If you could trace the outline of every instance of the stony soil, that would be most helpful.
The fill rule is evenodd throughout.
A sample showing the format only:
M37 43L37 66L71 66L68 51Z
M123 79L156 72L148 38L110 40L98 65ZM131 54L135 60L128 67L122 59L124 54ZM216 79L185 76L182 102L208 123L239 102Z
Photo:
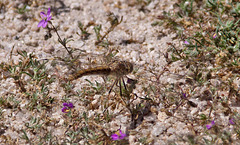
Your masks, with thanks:
M180 49L183 47L183 40L177 39L177 34L173 31L162 26L157 26L153 27L152 25L164 11L175 13L174 5L178 0L154 0L148 5L139 4L136 0L56 0L46 0L31 3L24 14L20 14L16 12L18 8L22 8L24 0L18 0L14 1L2 0L3 6L0 12L0 62L8 63L13 60L12 64L17 64L20 57L16 52L23 50L35 54L38 60L67 56L67 52L59 42L56 34L52 32L52 37L46 40L44 38L47 32L46 28L38 28L37 26L41 18L39 14L42 10L46 13L48 8L51 7L52 15L52 23L57 27L62 38L70 38L74 40L68 43L69 47L80 50L73 54L76 55L80 54L79 61L84 64L81 67L85 68L94 65L100 65L105 63L103 57L108 51L105 47L95 45L96 37L93 27L98 24L102 25L102 34L111 26L107 19L107 14L111 12L118 16L123 18L122 22L106 37L111 44L109 48L116 52L115 58L128 61L134 64L134 73L127 76L138 81L133 92L137 97L144 97L149 95L145 88L149 88L150 85L161 88L165 88L165 85L185 83L185 79L182 75L186 74L185 68L181 62L172 63L169 67L164 55L168 50L168 43L172 43ZM201 136L206 130L205 124L196 124L195 119L200 114L209 114L210 110L207 106L207 100L200 100L196 96L191 98L191 101L196 103L198 107L192 107L186 104L182 106L173 114L167 112L162 102L154 106L149 106L147 113L143 115L142 120L138 122L135 128L130 127L130 119L128 110L120 103L116 96L118 89L117 86L110 95L109 104L115 103L120 105L111 111L116 116L112 121L101 126L109 135L121 127L121 131L128 134L127 140L129 144L137 144L139 138L146 137L148 144L167 144L173 142L180 144L189 144L186 141L189 136L194 136L196 132L202 132ZM13 78L1 78L0 87L0 97L12 97L21 103L14 109L1 106L0 130L2 144L8 140L11 145L10 139L18 144L27 144L28 142L22 138L23 134L22 129L26 129L26 123L29 123L33 116L45 120L44 126L48 132L52 132L52 136L56 137L57 142L60 144L67 138L65 132L74 125L74 121L68 121L67 116L61 112L62 104L66 93L60 85L61 80L57 80L48 86L50 91L49 94L55 101L50 110L40 111L36 109L32 110L26 109L29 101L20 91ZM85 87L89 87L89 83L84 79L88 79L93 82L97 81L101 84L104 84L106 89L104 94L99 93L94 95L85 96L85 99L90 98L91 106L99 106L91 109L84 107L86 106L79 97L73 97L67 100L75 105L74 111L81 115L84 111L88 111L89 118L98 113L102 113L105 108L102 104L104 100L103 96L107 96L111 82L106 83L104 79L100 76L85 76L74 81L74 91L81 90ZM68 73L69 68L58 61L56 65L46 64L51 78L57 71L61 77ZM78 22L81 22L85 26L93 22L94 24L86 29L90 34L89 38L83 41L77 33L82 33L78 27ZM219 120L215 123L227 126L225 129L231 131L232 129L228 124L228 118L219 113ZM35 132L27 131L28 138L35 143L39 136L44 136L44 132ZM204 92L204 88L197 88L195 91ZM159 97L158 93L150 94L153 97ZM25 88L31 88L33 84L28 84ZM135 104L142 101L139 99L135 99ZM161 74L159 80L154 74ZM78 144L84 144L84 140L80 140ZM132 43L126 43L126 40L132 40ZM173 106L167 109L173 109L177 106ZM174 94L165 94L168 95L174 97ZM22 78L27 81L29 77ZM50 121L46 122L47 117ZM239 110L237 106L235 110ZM213 114L217 114L214 110Z

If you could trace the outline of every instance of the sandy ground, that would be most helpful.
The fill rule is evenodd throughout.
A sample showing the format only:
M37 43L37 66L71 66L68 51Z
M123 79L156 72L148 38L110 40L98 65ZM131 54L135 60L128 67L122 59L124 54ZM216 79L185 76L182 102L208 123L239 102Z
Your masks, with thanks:
M43 38L47 33L47 29L36 27L41 19L40 14L41 10L46 13L48 8L51 7L52 22L54 26L58 28L58 32L62 38L70 38L74 40L68 43L69 47L81 50L74 53L74 56L80 54L79 60L82 64L82 68L91 66L104 64L104 54L107 54L110 48L116 54L115 58L128 61L134 64L134 73L129 74L128 77L138 80L136 87L133 91L138 97L143 97L148 95L152 97L159 97L158 94L148 93L149 86L164 88L164 84L179 83L184 82L184 78L173 74L178 74L182 75L186 73L181 65L181 62L173 63L168 68L169 71L163 71L167 64L166 58L164 56L168 50L168 43L172 43L181 49L183 41L176 38L177 34L172 31L161 26L152 27L152 23L158 20L158 16L162 15L164 11L173 13L175 10L174 5L178 0L154 0L148 5L141 4L134 0L73 0L39 1L38 6L34 1L24 14L17 13L17 8L22 8L24 5L22 0L11 1L3 0L4 7L0 10L0 55L2 63L12 61L15 65L19 60L20 56L16 55L18 51L23 50L35 54L38 60L49 59L67 56L67 52L59 42L56 34L52 32L52 37L46 40ZM1 105L1 137L0 142L8 141L11 144L10 140L19 144L25 144L29 142L22 138L23 134L22 130L26 130L29 139L35 144L40 137L44 138L44 134L51 132L53 137L52 142L63 143L67 137L65 133L76 123L74 120L68 119L66 115L61 112L62 104L67 95L68 101L73 103L75 107L74 109L79 115L87 111L90 118L95 115L103 112L104 108L101 101L104 101L103 96L107 96L111 81L106 84L106 92L103 94L100 93L87 95L83 99L79 97L69 97L65 90L58 84L62 81L58 80L48 85L49 91L49 96L56 99L50 110L28 109L29 99L22 94L12 78L1 79L0 86L0 93L1 97L7 97L20 102L17 108L7 108ZM135 128L130 127L130 119L128 110L121 104L111 111L115 116L111 122L99 124L109 135L121 127L121 131L128 134L127 140L129 144L139 144L139 139L145 137L148 143L153 144L167 144L171 142L177 142L180 144L189 144L180 139L186 139L188 134L188 136L195 135L194 130L204 133L206 129L204 125L198 127L193 118L202 113L208 114L209 109L202 109L207 106L207 101L199 101L196 97L191 100L198 103L198 108L184 106L172 116L163 111L166 106L161 102L153 107L149 106L149 110ZM95 45L96 40L96 36L93 28L98 24L102 24L102 35L111 25L107 20L109 12L111 12L120 18L122 16L123 20L106 38L111 44L108 49ZM89 83L84 79L88 79L93 82L97 81L101 84L105 84L105 80L100 76L85 76L73 82L74 86L73 91L81 90L85 87L89 87ZM59 62L54 65L47 63L47 69L50 77L58 72L61 77L68 73L69 68ZM36 128L32 131L26 128L26 123L31 123L32 117L38 118L44 127L44 131ZM85 26L91 23L95 23L86 30L90 34L88 39L84 40L76 33L82 33L78 27L78 22L80 22ZM115 93L118 89L117 86L110 96L112 99L108 102L119 104L114 98ZM99 107L86 108L86 102L81 100L90 99L90 103ZM77 143L82 144L86 143L84 139L80 139ZM162 74L158 81L154 74ZM140 99L135 99L135 104L141 102ZM132 43L126 43L126 40L132 40ZM28 89L35 84L29 84ZM46 117L51 121L46 123ZM227 124L227 118L222 118ZM123 110L120 114L118 110ZM28 77L22 78L28 80Z

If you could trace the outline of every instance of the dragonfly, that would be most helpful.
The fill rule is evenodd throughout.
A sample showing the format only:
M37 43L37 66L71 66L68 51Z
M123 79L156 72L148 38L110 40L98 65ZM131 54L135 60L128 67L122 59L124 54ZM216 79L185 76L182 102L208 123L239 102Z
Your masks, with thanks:
M116 79L111 87L109 91L109 95L110 94L113 88L113 86L119 83L120 90L120 94L122 97L122 87L121 82L122 80L124 87L126 91L127 89L126 85L124 81L124 76L125 76L133 71L133 65L132 63L127 61L113 60L108 65L104 65L91 68L80 70L68 76L68 81L72 81L82 77L82 76L93 75L104 75L109 76L107 75L112 75L116 77Z

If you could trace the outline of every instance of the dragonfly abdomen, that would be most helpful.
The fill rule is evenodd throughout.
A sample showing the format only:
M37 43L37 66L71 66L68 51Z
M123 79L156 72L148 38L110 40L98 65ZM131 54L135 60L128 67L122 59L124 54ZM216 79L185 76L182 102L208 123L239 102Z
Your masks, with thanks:
M70 75L68 80L70 81L73 80L77 79L83 76L90 75L109 75L111 73L111 69L107 66L98 66L100 67L91 68L83 70L80 70L75 73L72 75Z

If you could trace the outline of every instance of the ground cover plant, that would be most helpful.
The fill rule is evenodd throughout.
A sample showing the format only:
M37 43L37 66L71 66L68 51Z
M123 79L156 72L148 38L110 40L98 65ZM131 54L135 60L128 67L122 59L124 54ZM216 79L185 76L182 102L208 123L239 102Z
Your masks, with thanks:
M29 0L12 2L7 0L0 2L0 17L2 34L0 44L2 58L0 68L1 75L0 96L0 142L4 144L126 144L238 144L240 137L239 119L240 115L240 82L239 78L240 66L240 50L239 31L240 3L236 1L208 0L193 0L157 1L151 0L111 1L102 2L93 0L89 1L47 1ZM8 28L9 32L3 30Z

